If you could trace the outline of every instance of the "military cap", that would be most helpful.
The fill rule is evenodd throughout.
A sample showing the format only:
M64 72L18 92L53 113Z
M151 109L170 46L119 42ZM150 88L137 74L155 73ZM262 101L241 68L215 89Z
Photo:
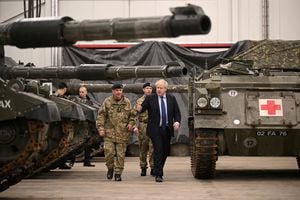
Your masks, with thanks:
M112 85L112 89L122 89L123 87L124 86L120 83L115 83Z
M143 84L143 88L147 87L151 87L151 84L148 82Z

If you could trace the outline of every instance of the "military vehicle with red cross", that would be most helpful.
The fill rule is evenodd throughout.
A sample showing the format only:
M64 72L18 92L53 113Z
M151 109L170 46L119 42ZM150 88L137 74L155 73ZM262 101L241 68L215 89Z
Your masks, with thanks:
M189 85L189 98L191 101L189 104L189 124L191 148L191 169L195 178L204 179L214 178L215 174L216 162L219 155L242 156L295 156L299 167L300 167L300 73L300 41L260 41L253 43L252 47L233 57L230 61L225 64L221 64L209 70L205 70L199 77L192 78Z

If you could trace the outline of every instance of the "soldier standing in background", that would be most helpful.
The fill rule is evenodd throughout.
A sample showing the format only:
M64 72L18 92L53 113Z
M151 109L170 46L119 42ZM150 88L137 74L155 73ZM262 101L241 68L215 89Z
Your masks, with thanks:
M67 159L61 160L59 165L59 169L71 169L71 168L74 164L75 160L75 156L74 153L71 153L68 157ZM64 82L60 82L56 91L54 94L56 96L62 98L69 99L67 92L68 88L66 83Z
M154 166L153 159L153 150L152 143L150 139L146 133L147 124L148 120L148 112L146 111L138 114L137 119L138 130L139 134L138 133L139 145L139 156L140 160L141 176L146 176L147 172L148 163L147 162L147 155L149 155L149 165L151 169L150 174L154 176L153 169L153 164ZM137 98L136 105L141 105L144 101L146 96L151 94L152 92L152 88L150 84L151 83L146 83L143 85L143 89L144 95L138 99Z
M84 147L84 161L83 166L89 167L93 167L96 165L91 164L91 152L92 150L90 145L88 141L87 143ZM93 104L93 103L89 98L87 95L87 88L84 86L80 86L79 91L79 101L90 106L94 105Z
M105 159L106 165L108 169L107 174L107 179L112 179L115 173L115 181L121 181L121 175L124 168L124 164L125 154L127 147L130 135L133 129L135 122L135 113L131 106L130 100L123 95L123 85L119 83L115 83L112 87L112 96L106 98L100 108L96 122L96 126L100 136L104 138L104 149Z
M58 85L56 92L55 91L54 95L59 97L68 99L67 94L67 88L68 90L67 85L65 82L60 82Z

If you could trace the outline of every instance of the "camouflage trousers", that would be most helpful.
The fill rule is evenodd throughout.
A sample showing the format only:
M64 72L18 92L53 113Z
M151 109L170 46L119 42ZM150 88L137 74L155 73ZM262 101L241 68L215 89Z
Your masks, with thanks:
M122 174L124 168L125 152L126 154L127 143L120 143L108 141L105 141L104 144L104 149L105 159L106 165L108 169L113 169L115 174Z
M146 134L146 126L140 126L139 129L140 131L138 136L139 142L139 149L140 167L143 168L147 168L148 165L147 160L148 155L149 157L149 165L152 170L154 166L153 155L153 148L152 143L150 139Z

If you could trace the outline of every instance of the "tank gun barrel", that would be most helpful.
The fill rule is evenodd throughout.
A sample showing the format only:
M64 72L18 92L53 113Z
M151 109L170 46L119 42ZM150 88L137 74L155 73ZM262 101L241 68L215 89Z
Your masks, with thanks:
M112 84L91 84L87 83L79 84L71 83L69 84L68 85L68 89L69 93L74 94L78 94L79 87L81 86L85 86L89 92L94 92L111 93L111 90ZM136 83L134 84L123 84L124 87L123 88L125 93L129 93L142 94L143 92L142 88L143 84L144 83ZM175 93L187 93L188 91L188 85L168 85L168 92ZM153 87L153 92L155 92L155 87Z
M181 64L175 62L169 65L155 66L114 66L107 64L83 64L79 66L48 67L26 67L22 66L8 67L4 67L0 69L0 77L5 80L17 78L34 79L78 79L83 81L92 80L117 80L133 78L142 78L161 77L165 78L170 77L177 77L182 76L187 74L187 68L179 65Z
M188 6L171 8L172 15L159 17L131 18L117 18L106 20L90 20L76 21L69 17L51 18L24 19L16 22L0 24L0 45L13 45L22 48L49 47L71 45L78 41L105 40L109 39L124 40L140 38L174 37L181 35L208 34L211 28L211 22L209 17L204 12L202 8L194 5L188 4Z

